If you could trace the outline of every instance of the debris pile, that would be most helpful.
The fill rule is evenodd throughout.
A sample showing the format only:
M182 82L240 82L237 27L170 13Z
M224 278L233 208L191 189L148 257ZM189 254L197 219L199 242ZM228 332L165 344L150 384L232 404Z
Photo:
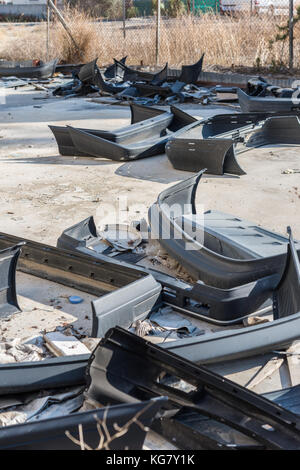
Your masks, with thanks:
M246 89L246 93L250 96L254 96L261 97L271 96L279 98L292 98L290 97L298 98L300 91L298 88L284 88L277 86L273 85L266 80L262 77L258 76L259 77L254 77L248 80Z
M206 104L211 101L217 100L218 87L211 87L199 86L196 84L203 65L204 53L199 61L192 65L182 66L182 70L177 79L173 76L169 75L168 64L160 71L156 73L145 72L127 67L125 63L126 57L119 61L114 58L114 64L102 72L97 65L98 58L83 66L78 73L74 72L72 81L64 85L57 87L53 92L54 96L63 96L67 97L80 96L85 96L97 91L104 95L112 96L116 99L122 101L127 101L148 106L162 104L169 105L191 101ZM236 92L231 89L226 92Z
M173 134L197 121L194 117L188 114L176 107L172 105L170 112L164 112L160 110L133 104L130 106L131 112L131 125L112 131L98 130L77 128L69 126L64 127L54 126L49 126L54 135L57 142L60 154L64 156L89 156L101 158L107 158L117 161L129 161L154 156L164 152L166 142L168 141Z
M80 67L64 66L74 75L72 80L44 78L59 70L57 64L0 62L3 87L22 87L30 83L36 89L49 92L57 84L53 96L74 97L97 93L113 95L119 101L130 101L131 125L114 130L88 129L69 126L50 126L62 156L108 158L122 163L165 153L175 169L193 172L193 176L164 188L149 208L148 219L126 224L104 222L97 228L92 215L63 231L55 247L2 233L0 239L0 449L141 449L149 428L181 449L300 449L300 385L290 373L299 363L300 301L300 247L288 226L286 237L232 214L210 209L200 214L196 207L197 188L204 174L241 176L245 174L237 157L246 150L264 145L300 144L299 108L292 107L295 90L275 87L259 76L248 81L247 90L197 86L204 54L197 63L183 67L177 79L171 76L167 64L157 73L129 68L124 57L102 72L97 65L97 59ZM217 95L221 89L225 92L237 92L243 113L222 114L199 120L173 104L188 101L204 104L218 102ZM287 365L291 387L268 394L256 393L265 381L280 373ZM31 276L30 288L25 292L31 308L24 307L17 271L24 276ZM33 293L33 278L50 284L47 300L39 289ZM249 358L256 364L252 375L245 365ZM171 105L167 111L148 106L154 104ZM26 316L36 334L27 334ZM281 174L291 175L300 171L287 168ZM218 374L224 367L233 380ZM64 291L55 295L54 284ZM43 316L38 316L38 309L42 304ZM5 75L5 68L16 76Z
M16 77L24 79L25 78L35 78L42 79L50 77L55 73L58 62L58 60L56 59L48 63L44 63L42 60L22 61L21 62L0 60L0 77Z
M245 90L238 89L237 91L238 99L242 112L250 113L251 112L269 112L286 113L291 112L292 115L297 110L299 113L299 102L300 90L298 86L294 88L290 87L286 88L270 84L268 81L261 77L254 77L249 79Z

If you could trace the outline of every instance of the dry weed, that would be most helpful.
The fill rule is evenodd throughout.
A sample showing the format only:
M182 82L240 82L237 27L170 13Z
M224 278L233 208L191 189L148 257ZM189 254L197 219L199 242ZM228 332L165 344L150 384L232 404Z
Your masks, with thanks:
M84 440L84 436L82 424L78 425L78 429L79 439L71 435L70 431L65 431L66 436L74 443L79 446L81 450L110 450L110 446L113 442L126 434L129 430L132 425L137 425L140 429L146 433L149 431L149 428L145 427L139 419L152 405L151 401L150 403L145 406L145 408L138 412L124 425L120 427L117 423L114 423L113 426L115 432L112 436L108 429L107 422L107 418L109 410L109 406L105 409L103 419L101 420L95 415L94 417L99 437L99 443L95 449L91 448Z
M288 63L288 42L276 42L270 47L270 40L275 38L277 31L276 24L285 24L286 18L259 16L254 18L247 15L238 18L224 17L212 14L206 14L199 17L186 15L179 18L161 21L160 64L167 62L173 67L197 61L202 53L205 52L205 69L216 66L228 68L237 67L272 67L281 62ZM64 14L70 30L80 50L76 48L61 24L56 19L51 26L51 39L50 58L58 57L64 63L86 62L98 56L100 66L112 63L112 58L128 55L128 64L136 64L155 65L155 19L146 22L141 18L135 18L127 21L126 39L123 39L122 22L96 22L85 12L74 9L67 9ZM0 57L14 60L34 58L46 59L46 25L31 27L10 27L2 28L6 35L0 42ZM300 29L297 24L295 31L295 66L300 68L300 50L297 46L300 36Z
M64 17L74 40L78 47L77 48L69 35L58 20L56 18L51 29L52 48L51 52L53 56L58 54L61 61L68 63L76 63L91 60L95 58L95 53L93 52L93 48L97 42L97 29L95 24L90 16L84 12L76 9L66 8L64 12Z

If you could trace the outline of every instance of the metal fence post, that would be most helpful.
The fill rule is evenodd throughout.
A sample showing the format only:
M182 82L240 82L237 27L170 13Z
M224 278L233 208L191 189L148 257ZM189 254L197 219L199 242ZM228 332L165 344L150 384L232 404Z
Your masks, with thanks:
M289 69L292 70L293 68L293 43L293 29L294 25L293 12L293 0L289 0Z
M59 20L69 36L72 41L74 45L77 49L80 54L80 51L81 53L80 48L73 37L71 32L65 21L63 16L55 5L52 0L47 0L47 2L49 6L56 14Z
M126 0L123 0L123 37L125 41L126 38Z
M49 55L50 37L50 9L49 0L47 0L47 28L46 45L46 60L49 61Z
M158 65L159 61L159 55L160 37L160 22L161 4L161 0L157 0L157 14L156 33L156 65Z

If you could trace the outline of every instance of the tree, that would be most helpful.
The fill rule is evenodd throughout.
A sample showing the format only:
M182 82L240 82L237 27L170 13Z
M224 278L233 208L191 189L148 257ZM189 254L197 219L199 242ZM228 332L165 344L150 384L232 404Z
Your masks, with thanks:
M96 0L67 0L66 2L69 6L74 7L81 9L88 10L90 15L93 16L111 18L118 18L122 17L123 7L123 0L100 0L102 1ZM133 0L126 0L126 4L128 1L129 3Z
M168 0L167 6L166 9L166 14L170 17L177 17L182 15L186 12L186 8L185 5L182 0Z

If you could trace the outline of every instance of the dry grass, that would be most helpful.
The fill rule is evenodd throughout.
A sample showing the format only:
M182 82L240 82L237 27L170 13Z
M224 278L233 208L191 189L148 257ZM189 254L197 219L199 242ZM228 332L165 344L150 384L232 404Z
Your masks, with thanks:
M162 22L161 35L160 64L167 62L172 66L178 66L198 60L201 54L205 51L205 68L216 66L227 68L248 66L252 67L258 64L262 67L273 67L282 62L288 64L288 42L276 42L271 48L269 42L277 33L276 23L284 24L287 18L252 17L248 15L238 18L222 17L211 14L206 14L199 18L189 16ZM51 39L50 58L57 57L66 64L92 60L98 55L100 65L111 63L113 57L128 55L128 64L138 64L142 61L146 65L153 65L155 61L155 19L145 24L144 19L134 19L127 22L126 40L123 39L122 22L103 23L96 23L85 13L75 10L66 10L65 15L69 27L80 50L78 51L59 22L55 21L51 26ZM46 24L34 27L12 26L1 29L7 33L0 43L0 57L17 60L28 58L46 58ZM300 27L295 27L295 66L300 69L300 50L297 46L300 38Z
M60 59L66 63L76 63L91 60L95 58L95 54L93 48L98 38L97 29L91 18L85 12L75 9L67 8L64 13L64 17L74 40L78 47L77 48L68 34L62 26L60 22L56 21L54 23L51 34L52 38L52 49L51 53L54 58L57 50Z

